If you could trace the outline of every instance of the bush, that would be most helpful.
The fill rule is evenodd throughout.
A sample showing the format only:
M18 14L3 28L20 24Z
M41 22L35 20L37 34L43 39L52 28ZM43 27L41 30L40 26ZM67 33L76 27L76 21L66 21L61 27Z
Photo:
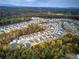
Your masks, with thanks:
M2 58L7 59L59 59L63 56L67 57L66 54L71 53L76 53L77 49L79 51L78 47L79 49L79 43L78 45L79 41L79 37L75 35L70 34L66 34L62 36L60 36L60 37L55 39L51 38L44 42L40 42L40 43L35 45L28 48L23 46L24 47L18 48L17 48L13 50L6 48L6 45L0 49L0 54ZM72 41L71 39L72 37Z
M27 28L23 28L18 30L12 31L8 33L4 33L1 35L0 36L0 41L4 42L3 40L4 38L5 42L8 42L8 43L12 41L13 39L22 35L25 35L38 32L43 31L46 29L44 27L39 25L40 24L36 24L32 23L33 24L29 24Z

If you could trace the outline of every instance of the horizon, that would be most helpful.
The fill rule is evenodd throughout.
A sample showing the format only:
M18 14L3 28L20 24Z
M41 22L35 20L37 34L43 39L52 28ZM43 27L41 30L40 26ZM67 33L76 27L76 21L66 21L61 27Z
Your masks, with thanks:
M79 8L79 0L49 0L51 1L45 0L39 0L41 1L37 0L22 0L24 1L20 0L4 0L6 1L0 0L0 6L4 6L13 7L52 7L65 8L71 8L69 7L75 8Z
M0 8L3 7L9 7L13 8L11 7L16 8L61 8L72 9L70 8L75 9L79 9L79 7L41 7L37 6L39 7L35 6L0 6Z

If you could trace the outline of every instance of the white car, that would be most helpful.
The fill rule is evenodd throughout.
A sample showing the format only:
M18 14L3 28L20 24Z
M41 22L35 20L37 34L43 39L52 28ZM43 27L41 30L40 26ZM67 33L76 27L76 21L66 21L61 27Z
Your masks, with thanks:
M79 59L79 54L77 54L76 58Z

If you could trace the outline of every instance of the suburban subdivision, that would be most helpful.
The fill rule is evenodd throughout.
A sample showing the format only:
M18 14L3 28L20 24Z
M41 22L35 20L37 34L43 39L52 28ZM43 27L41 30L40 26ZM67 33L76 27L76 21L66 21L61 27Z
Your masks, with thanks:
M32 7L27 8L21 7L22 8L18 7L18 8L13 7L13 9L10 7L1 7L0 10L0 59L78 59L79 57L79 17L78 12L79 14L78 10L73 9L73 11L70 10L72 9L66 9L62 8L58 9L57 7L57 9L45 8L30 8Z

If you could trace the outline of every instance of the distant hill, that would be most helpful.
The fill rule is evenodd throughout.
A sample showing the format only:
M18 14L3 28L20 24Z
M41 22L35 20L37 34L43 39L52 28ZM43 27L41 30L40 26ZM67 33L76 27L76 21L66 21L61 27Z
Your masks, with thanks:
M4 16L8 15L6 16L11 15L22 15L20 16L25 15L23 16L27 15L25 16L32 15L29 13L49 13L47 12L52 13L68 13L76 15L79 15L79 9L77 8L52 8L48 7L50 8L44 7L11 7L1 6L0 9L0 16Z

